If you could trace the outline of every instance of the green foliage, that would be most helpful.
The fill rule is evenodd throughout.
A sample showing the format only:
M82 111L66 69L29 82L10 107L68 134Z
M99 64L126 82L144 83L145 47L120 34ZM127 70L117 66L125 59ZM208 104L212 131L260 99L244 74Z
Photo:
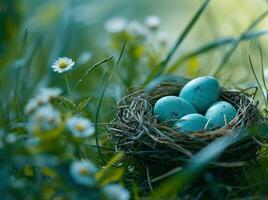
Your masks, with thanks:
M116 112L113 108L117 102L130 92L145 88L148 93L160 83L165 81L184 82L188 80L186 76L192 77L210 73L216 75L231 88L246 88L258 85L260 91L255 97L260 109L266 108L262 114L267 115L267 87L265 70L267 49L265 41L266 29L257 30L268 12L264 11L250 23L238 36L230 36L225 19L220 19L219 27L225 32L211 39L211 31L217 27L214 23L206 27L206 16L209 11L217 15L224 11L216 10L215 5L225 6L227 3L205 0L197 4L198 10L191 1L176 1L180 6L172 6L176 2L171 0L164 4L160 1L130 1L126 3L118 1L87 1L83 0L73 1L35 1L1 0L0 5L0 178L0 199L117 199L124 193L127 200L130 191L133 199L142 199L146 197L153 199L263 199L267 198L268 176L267 123L247 130L241 130L212 142L199 152L184 166L174 166L176 170L168 172L158 179L156 185L140 185L134 180L129 180L129 174L143 178L139 168L132 168L130 159L122 152L114 152L114 147L105 129L105 125L112 120ZM256 157L252 158L252 163L238 170L230 167L233 179L226 182L210 173L209 163L214 162L232 144L239 141L247 134L252 134L261 147ZM106 16L128 15L124 29L117 33L102 29ZM70 56L76 63L72 70L63 74L52 72L51 65L58 56ZM153 10L167 16L165 21L153 29L141 21ZM60 88L61 93L56 95L48 93L40 95L40 88ZM75 163L79 163L84 160L88 166L75 171L78 175L74 176L72 170ZM69 125L69 120L75 117L86 119L86 124ZM248 50L249 40L259 44L257 54ZM184 16L192 15L182 30L178 29L175 23L184 24ZM117 189L107 194L105 188L116 183ZM84 185L80 178L86 176L93 184ZM234 14L243 5L235 4L239 6L229 6ZM180 30L178 38L170 46L169 42L173 40L172 32L177 34ZM132 20L130 9L135 9L135 18L140 21ZM175 9L178 20L170 11ZM245 13L250 16L250 10L245 8ZM168 10L164 13L165 5L169 5ZM247 65L251 67L253 73L249 72ZM260 11L256 2L256 13ZM149 187L153 191L143 191ZM115 13L108 13L115 8ZM82 137L85 132L88 136Z
M155 75L161 75L166 67L168 63L174 54L185 38L189 33L195 24L202 14L209 3L209 0L205 0L204 2L193 16L193 17L187 25L184 30L178 38L175 44L168 53L166 57L156 68L147 79L148 80L144 83L147 83L153 79L151 78L155 78Z
M234 37L228 37L226 38L222 38L218 40L213 41L197 49L183 55L178 59L177 59L173 65L168 68L167 73L172 73L176 71L179 66L188 60L191 59L195 58L200 55L204 54L217 48L219 48L229 44L235 43L240 38ZM242 40L251 40L255 38L256 37L260 37L266 35L268 32L266 31L259 31L257 32L250 32L245 35L246 36L240 39Z
M218 65L214 68L211 70L210 74L217 76L222 67L226 64L226 63L237 47L241 40L242 40L247 36L248 32L252 30L257 24L267 16L268 12L268 10L267 10L264 12L255 19L247 28L238 38L231 46L229 50L225 53L222 59Z

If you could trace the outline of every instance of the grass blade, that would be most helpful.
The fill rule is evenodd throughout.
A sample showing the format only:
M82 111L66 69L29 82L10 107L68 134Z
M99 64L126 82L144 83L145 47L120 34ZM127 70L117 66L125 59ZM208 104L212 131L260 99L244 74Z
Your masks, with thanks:
M267 103L268 99L267 100L268 89L266 83L264 72L264 68L263 55L262 49L260 45L258 45L258 48L260 56L260 57L261 73L263 85L264 85L265 95L266 103L265 107L267 111L267 105L268 107Z
M175 44L171 49L164 60L158 65L154 71L150 74L145 82L145 84L146 84L157 76L161 75L164 72L165 68L180 45L184 40L195 24L207 6L210 0L205 0L187 25L184 30L178 38Z
M210 75L217 76L220 71L222 68L227 62L237 47L240 42L241 41L243 40L250 30L254 28L259 22L267 16L268 12L268 10L267 10L264 12L255 19L248 27L239 37L236 41L232 43L232 45L228 51L225 54L218 65L217 65L211 70Z
M266 105L267 105L267 101L265 93L263 90L262 86L259 81L256 73L253 66L252 60L249 54L248 57L251 69L253 73L255 79L262 94L264 98L265 104Z
M79 80L68 96L68 97L72 97L71 96L78 87L90 72L97 67L111 60L113 58L111 55L111 57L103 59L103 60L95 64L87 70L84 74Z
M226 37L224 38L218 39L207 44L182 56L166 71L169 73L171 73L175 71L178 67L179 66L186 61L192 58L208 52L217 48L236 42L239 38L237 37ZM249 40L268 34L268 30L262 30L264 31L251 32L247 33L244 38L241 39L243 40Z
M102 103L106 89L113 76L117 69L122 57L123 53L125 49L126 43L126 41L125 41L122 48L118 59L113 69L113 70L108 78L104 84L100 97L99 103L98 103L96 115L95 120L95 139L98 152L99 155L103 163L105 163L105 160L103 156L99 146L98 133L98 127L99 115Z

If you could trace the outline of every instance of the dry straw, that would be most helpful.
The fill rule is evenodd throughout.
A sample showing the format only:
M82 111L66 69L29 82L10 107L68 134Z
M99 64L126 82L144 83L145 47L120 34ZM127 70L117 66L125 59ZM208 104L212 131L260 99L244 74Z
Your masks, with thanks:
M153 106L158 99L164 96L171 95L178 95L181 88L185 85L186 81L177 81L175 82L163 82L156 85L151 90L140 90L123 98L117 107L118 112L115 118L107 128L115 145L115 151L124 151L126 155L126 159L134 161L136 167L149 170L151 176L156 177L169 172L171 170L184 165L186 161L190 159L194 154L214 140L222 136L232 133L234 129L241 129L263 121L263 118L254 102L255 93L249 95L248 91L238 91L221 89L220 99L227 101L236 107L238 112L237 117L223 128L216 130L204 132L198 132L190 134L181 133L173 127L163 124L158 123L156 117L152 112ZM240 167L252 159L258 150L258 144L251 136L247 136L246 138L228 148L221 156L218 161L211 164L212 168Z

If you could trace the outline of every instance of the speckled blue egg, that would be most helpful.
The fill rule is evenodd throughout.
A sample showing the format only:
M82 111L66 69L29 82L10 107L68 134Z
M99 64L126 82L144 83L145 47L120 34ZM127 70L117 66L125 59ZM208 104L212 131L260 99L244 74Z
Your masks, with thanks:
M164 121L174 122L178 119L188 114L195 113L196 113L196 110L195 109L190 103L179 97L173 96L167 96L160 98L155 104L153 110L154 113L157 117L159 122L166 122Z
M207 118L200 114L196 114L196 113L194 114L189 114L185 116L178 120L175 124L175 126L178 130L179 131L188 133L195 132L203 132L207 128L207 124L208 122Z
M179 97L186 100L187 101L192 104L199 113L205 113L208 108L214 103L218 101L220 93L220 87L219 83L214 77L210 76L206 76L204 77L200 77L192 80L185 85L180 92Z
M216 128L220 128L224 126L231 121L236 117L237 111L234 106L229 103L225 101L219 101L211 106L207 111L205 115L206 117L209 121L211 125L211 128L215 129Z

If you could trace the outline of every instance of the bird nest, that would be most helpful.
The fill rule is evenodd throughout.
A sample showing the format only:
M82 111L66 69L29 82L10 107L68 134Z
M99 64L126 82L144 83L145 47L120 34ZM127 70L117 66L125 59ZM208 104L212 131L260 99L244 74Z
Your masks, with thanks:
M227 90L223 88L221 90L220 99L231 103L238 110L236 118L229 123L223 128L211 131L203 132L197 132L189 134L181 133L175 128L163 123L159 123L156 117L153 113L153 107L156 101L162 97L170 95L177 96L186 82L165 82L156 85L152 90L140 90L123 98L117 107L117 114L115 118L107 127L109 133L114 143L114 151L124 151L127 159L136 162L136 167L150 170L150 175L157 177L168 172L177 167L182 166L197 152L214 140L225 135L233 133L235 129L245 128L262 122L263 118L254 101L255 92L250 94L249 90L241 91ZM248 135L247 137L231 146L218 158L217 162L211 163L210 167L222 168L229 167L238 167L244 165L254 157L259 148L259 146L252 136Z

